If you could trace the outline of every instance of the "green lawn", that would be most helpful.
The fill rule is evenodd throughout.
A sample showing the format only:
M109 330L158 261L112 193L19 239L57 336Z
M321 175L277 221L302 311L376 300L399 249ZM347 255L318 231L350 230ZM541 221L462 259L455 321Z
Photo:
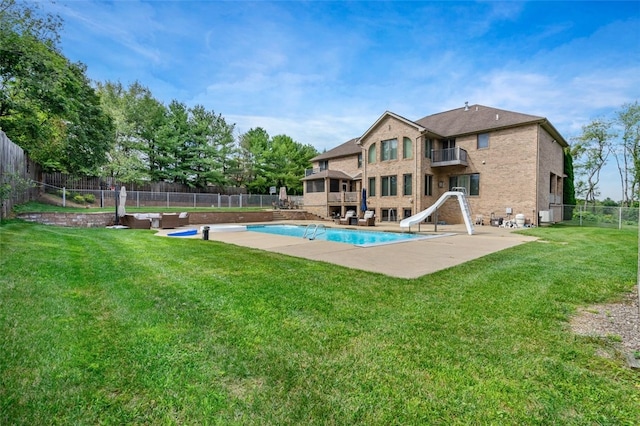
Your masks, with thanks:
M578 306L616 299L635 288L638 232L591 228L554 227L528 230L546 241L530 243L415 280L404 280L211 241L160 238L151 231L61 228L11 221L0 225L0 424L341 424L580 424L640 424L640 374L627 368L623 358L612 349L615 341L573 336L567 321Z

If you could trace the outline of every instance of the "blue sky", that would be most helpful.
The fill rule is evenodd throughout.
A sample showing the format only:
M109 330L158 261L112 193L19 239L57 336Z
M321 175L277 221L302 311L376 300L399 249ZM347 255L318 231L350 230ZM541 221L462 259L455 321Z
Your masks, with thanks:
M581 126L598 117L609 117L624 104L640 100L640 1L496 2L434 2L228 1L79 1L59 0L54 4L42 2L44 10L59 14L64 20L61 44L65 57L88 65L87 74L94 81L119 81L126 85L137 81L150 88L155 97L166 104L175 99L190 106L199 104L222 115L240 133L261 126L272 136L283 134L323 151L362 134L387 109L412 120L469 104L479 104L547 117L568 141L580 133ZM621 199L619 180L613 157L601 178L601 198Z

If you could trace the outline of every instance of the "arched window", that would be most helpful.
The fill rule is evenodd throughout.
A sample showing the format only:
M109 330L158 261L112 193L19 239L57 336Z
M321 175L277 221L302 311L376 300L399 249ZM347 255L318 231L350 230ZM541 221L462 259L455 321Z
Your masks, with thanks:
M376 161L376 148L375 143L369 147L368 154L368 163L371 164L375 163Z

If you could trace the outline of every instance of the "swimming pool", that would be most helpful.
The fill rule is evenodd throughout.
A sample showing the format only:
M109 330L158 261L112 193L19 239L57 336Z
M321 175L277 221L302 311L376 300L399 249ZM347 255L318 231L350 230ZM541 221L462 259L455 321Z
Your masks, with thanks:
M442 236L447 234L435 235L421 235L405 233L365 231L324 227L321 224L315 235L315 239L350 244L362 247L367 247L420 240ZM308 226L288 225L247 225L247 231L297 237L302 238ZM314 234L314 227L308 227L307 236Z

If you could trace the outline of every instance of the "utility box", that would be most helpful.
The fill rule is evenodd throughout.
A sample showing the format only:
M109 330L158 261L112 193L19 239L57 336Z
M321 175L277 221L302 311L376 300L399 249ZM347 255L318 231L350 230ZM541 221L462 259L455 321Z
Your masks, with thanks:
M544 210L539 212L540 220L541 223L552 223L553 221L553 211L551 210Z

